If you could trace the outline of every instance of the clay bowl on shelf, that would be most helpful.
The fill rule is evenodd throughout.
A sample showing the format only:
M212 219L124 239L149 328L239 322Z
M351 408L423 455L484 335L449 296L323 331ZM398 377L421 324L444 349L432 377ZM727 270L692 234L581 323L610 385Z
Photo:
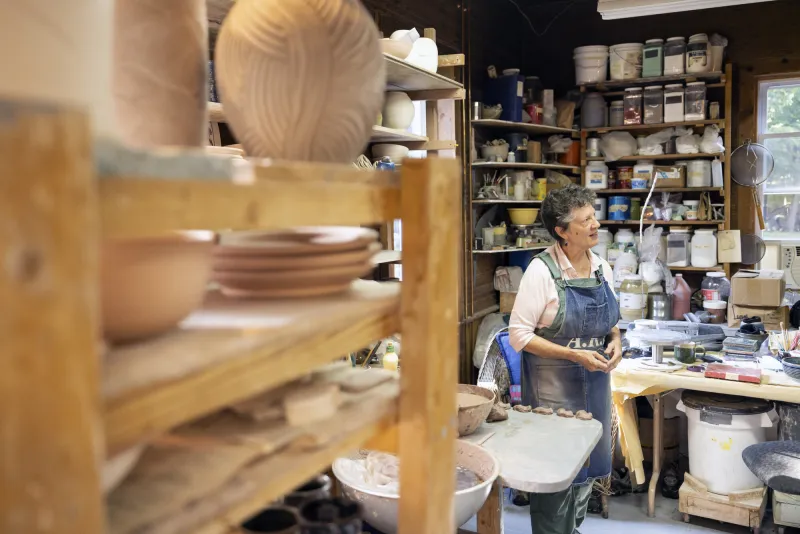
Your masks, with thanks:
M485 402L476 405L464 406L459 405L458 410L458 431L460 437L466 436L475 432L481 424L488 416L495 401L495 394L488 389L472 385L462 384L458 384L458 394L470 394L485 398Z
M356 227L298 227L285 230L271 232L261 231L249 231L225 233L220 235L220 245L215 250L215 255L230 257L234 256L259 257L284 257L364 250L377 241L378 235L374 230Z
M533 225L539 213L539 208L510 208L507 210L512 223L513 225Z
M206 231L187 231L156 237L110 240L103 243L101 250L101 280L100 284L103 332L105 339L114 342L125 342L150 337L170 330L201 304L211 273L214 233Z
M484 504L491 490L492 485L500 474L500 464L496 457L484 448L461 440L456 440L456 464L477 474L482 483L475 486L455 492L454 506L455 526L460 527L472 518ZM342 459L334 461L332 469L341 486L342 491L347 498L361 503L364 510L363 517L367 518L371 526L386 534L397 534L399 494L378 490L365 485L363 481L348 480L347 469L343 468ZM349 459L357 459L364 458L368 450L350 455Z
M794 380L800 382L800 357L795 356L783 357L781 361L785 374Z
M388 157L392 159L392 161L398 163L407 157L409 153L409 148L402 145L392 144L376 144L371 147L371 151L374 159L379 159L384 157Z
M408 57L412 50L413 44L405 40L397 40L388 38L384 38L379 41L383 53L391 55L400 59L404 60Z

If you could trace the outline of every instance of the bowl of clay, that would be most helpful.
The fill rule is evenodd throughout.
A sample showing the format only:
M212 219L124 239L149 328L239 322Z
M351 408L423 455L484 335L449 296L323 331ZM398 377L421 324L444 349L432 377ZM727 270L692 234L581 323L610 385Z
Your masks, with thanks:
M495 401L495 394L488 389L472 385L463 384L459 384L458 389L458 431L460 437L466 436L475 432L481 424L488 416Z
M339 480L342 491L346 497L361 504L364 511L362 516L369 525L386 534L396 534L398 530L398 516L399 494L393 491L379 490L370 486L364 480L356 479L346 468L342 460L364 459L369 451L361 451L346 458L337 459L333 464L332 468L334 475ZM477 485L456 491L454 500L455 518L454 522L457 527L461 526L471 519L483 506L500 471L500 463L493 454L479 446L456 439L456 465L477 474L479 481Z

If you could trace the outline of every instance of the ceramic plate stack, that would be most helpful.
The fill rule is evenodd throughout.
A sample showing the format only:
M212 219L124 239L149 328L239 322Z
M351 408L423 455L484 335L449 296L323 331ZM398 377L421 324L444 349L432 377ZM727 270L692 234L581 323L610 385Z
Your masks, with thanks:
M213 278L221 287L224 295L236 298L295 298L327 295L342 292L348 289L353 281L369 273L374 267L371 258L380 248L377 231L355 227L300 227L273 232L232 232L221 235L219 244L214 251L214 271Z

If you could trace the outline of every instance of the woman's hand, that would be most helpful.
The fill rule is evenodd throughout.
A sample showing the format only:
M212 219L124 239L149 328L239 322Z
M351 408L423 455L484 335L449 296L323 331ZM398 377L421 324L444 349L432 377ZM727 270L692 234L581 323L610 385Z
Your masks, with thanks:
M609 362L598 352L586 350L573 350L573 361L581 365L591 372L600 371L606 373L610 371Z
M620 338L614 335L605 349L605 351L609 358L608 365L608 372L609 372L616 368L622 359L623 352Z

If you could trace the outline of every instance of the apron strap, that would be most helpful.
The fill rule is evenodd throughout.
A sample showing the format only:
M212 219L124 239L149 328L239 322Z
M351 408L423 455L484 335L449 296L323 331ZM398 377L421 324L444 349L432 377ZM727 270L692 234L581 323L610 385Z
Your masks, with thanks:
M539 258L547 267L559 290L559 297L561 297L561 293L563 290L564 282L561 270L556 264L554 259L549 252L542 252L533 259Z

